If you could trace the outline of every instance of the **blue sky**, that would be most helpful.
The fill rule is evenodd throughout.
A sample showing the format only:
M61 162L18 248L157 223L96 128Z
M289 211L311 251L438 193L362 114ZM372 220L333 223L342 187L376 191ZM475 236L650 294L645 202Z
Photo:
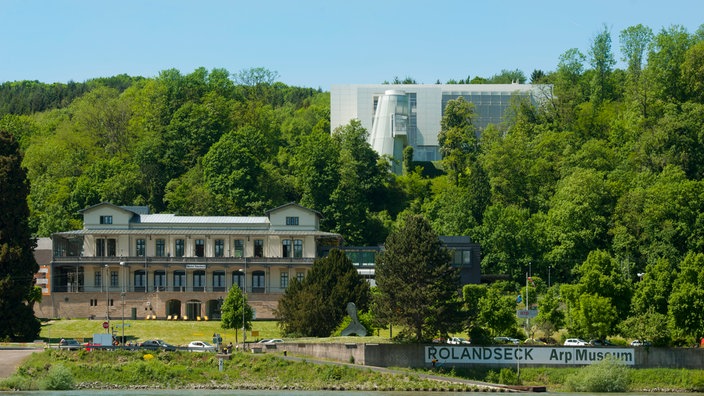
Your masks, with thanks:
M47 83L77 81L123 74L155 77L163 70L175 68L186 74L201 66L208 69L223 68L233 73L252 67L264 67L279 74L279 80L289 85L329 90L331 84L378 83L408 76L422 84L476 76L489 77L501 71L519 69L529 76L534 69L555 70L560 55L570 48L577 48L586 54L593 38L606 26L612 34L612 49L620 61L618 37L620 30L640 23L657 32L672 25L682 25L692 34L704 21L704 3L700 0L590 0L586 1L438 0L434 1L394 0L251 0L245 1L183 0L0 0L0 81L37 80Z

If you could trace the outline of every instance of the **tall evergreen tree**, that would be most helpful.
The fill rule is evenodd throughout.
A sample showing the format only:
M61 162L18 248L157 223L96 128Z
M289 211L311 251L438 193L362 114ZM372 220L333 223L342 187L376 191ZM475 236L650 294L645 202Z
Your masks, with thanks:
M427 220L423 216L412 215L405 219L405 224L386 239L385 250L377 257L375 271L376 282L380 292L377 304L379 310L378 314L388 319L390 323L400 325L406 329L401 334L418 342L430 339L438 333L443 334L459 330L457 326L460 321L458 316L460 304L459 297L459 272L451 266L451 255L443 246Z
M34 275L39 269L33 254L37 242L32 236L28 225L29 213L27 202L29 187L25 171L21 166L21 157L18 144L8 132L0 129L0 318L4 318L0 327L0 339L6 340L27 341L38 338L40 330L40 324L34 315L30 294L33 289Z
M279 302L275 315L283 332L287 334L294 334L304 336L327 337L336 329L346 314L346 307L349 302L354 302L359 311L363 311L368 308L370 293L369 285L358 273L345 253L337 249L332 249L327 257L316 260L307 276L300 282L294 279L286 290Z

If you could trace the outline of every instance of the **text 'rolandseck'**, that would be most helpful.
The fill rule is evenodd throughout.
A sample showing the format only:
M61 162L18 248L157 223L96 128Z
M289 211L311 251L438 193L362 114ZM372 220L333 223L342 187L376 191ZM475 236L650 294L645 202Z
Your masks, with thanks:
M621 360L628 365L634 365L634 353L632 349L624 348L597 348L551 347L523 347L519 346L489 347L451 346L425 346L425 362L468 363L511 363L532 364L589 364L600 361L608 357L612 357Z

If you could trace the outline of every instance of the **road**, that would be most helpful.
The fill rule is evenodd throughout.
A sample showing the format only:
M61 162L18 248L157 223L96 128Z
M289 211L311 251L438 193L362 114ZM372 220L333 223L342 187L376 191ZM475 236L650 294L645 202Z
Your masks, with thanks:
M40 352L44 349L24 348L10 348L2 347L0 350L0 378L5 378L9 377L15 373L17 369L22 363L26 359L34 352Z

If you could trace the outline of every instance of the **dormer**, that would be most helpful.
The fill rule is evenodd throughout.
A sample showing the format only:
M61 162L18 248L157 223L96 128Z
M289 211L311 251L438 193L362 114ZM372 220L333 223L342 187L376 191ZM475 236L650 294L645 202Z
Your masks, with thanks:
M128 229L131 222L142 213L146 211L148 213L147 207L122 207L104 202L79 211L83 216L84 229Z
M271 230L280 231L292 230L305 231L315 231L319 230L319 222L322 216L319 212L309 209L292 202L270 210L265 213L269 219Z

